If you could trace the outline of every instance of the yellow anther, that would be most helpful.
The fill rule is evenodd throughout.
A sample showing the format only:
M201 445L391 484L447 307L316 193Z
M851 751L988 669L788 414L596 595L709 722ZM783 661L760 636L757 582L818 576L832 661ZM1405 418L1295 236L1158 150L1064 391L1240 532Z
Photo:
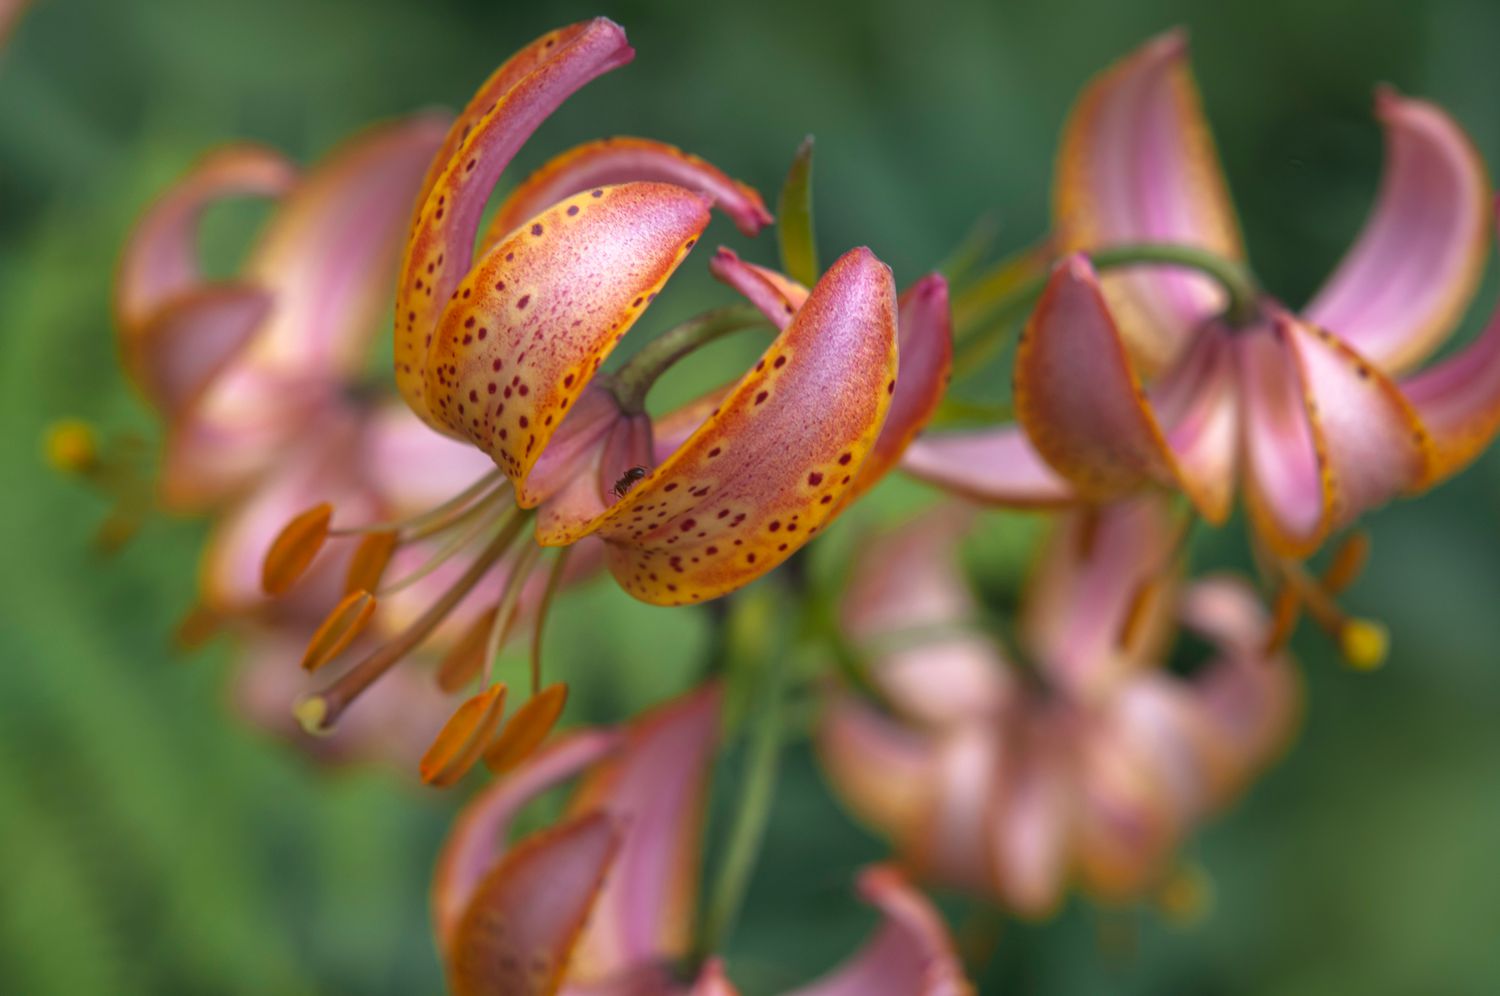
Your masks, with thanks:
M1205 870L1196 863L1184 863L1173 870L1159 886L1154 897L1157 908L1165 918L1179 925L1188 925L1202 921L1212 909L1213 884Z
M47 462L55 471L67 474L83 474L97 468L99 460L99 448L97 434L89 424L75 417L56 421L47 428L44 441L44 449Z
M293 715L306 733L316 736L325 736L331 731L323 725L328 712L326 701L320 694L297 699L292 708Z
M1339 641L1342 654L1348 666L1356 670L1367 671L1379 668L1385 661L1389 648L1389 633L1384 625L1376 621L1361 619L1351 619L1340 630Z

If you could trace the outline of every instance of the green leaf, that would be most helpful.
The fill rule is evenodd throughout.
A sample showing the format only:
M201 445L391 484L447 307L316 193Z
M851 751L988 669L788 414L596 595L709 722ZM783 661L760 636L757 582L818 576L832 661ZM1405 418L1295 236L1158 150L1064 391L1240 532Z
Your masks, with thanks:
M809 135L801 145L792 163L781 191L777 209L779 244L783 272L793 279L809 287L813 286L820 272L813 225L811 189L813 138Z

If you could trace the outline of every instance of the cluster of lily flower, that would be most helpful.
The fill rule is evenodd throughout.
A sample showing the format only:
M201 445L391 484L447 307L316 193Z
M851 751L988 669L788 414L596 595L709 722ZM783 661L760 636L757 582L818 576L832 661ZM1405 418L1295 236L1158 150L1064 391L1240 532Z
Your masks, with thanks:
M694 914L702 811L724 691L716 680L621 727L553 733L567 690L540 682L545 611L562 588L604 571L640 600L678 606L725 596L781 565L886 473L899 468L956 496L862 549L837 611L845 681L819 680L815 743L835 792L900 852L900 864L866 871L859 887L885 918L862 952L804 994L965 992L956 946L914 879L965 889L1024 915L1047 914L1073 885L1104 901L1128 901L1160 886L1186 833L1242 790L1284 747L1298 718L1299 682L1283 644L1304 609L1358 666L1380 663L1385 633L1335 604L1364 561L1359 533L1341 545L1321 579L1301 563L1369 507L1427 488L1473 461L1500 427L1500 326L1422 370L1468 306L1487 254L1491 197L1484 169L1458 126L1436 106L1383 91L1376 99L1389 162L1372 219L1326 286L1300 314L1255 290L1178 33L1152 41L1090 83L1064 130L1051 235L950 297L944 276L924 276L898 297L889 268L861 247L818 273L811 248L805 149L780 201L783 274L719 249L709 269L750 303L716 309L662 334L616 370L600 366L695 246L716 208L749 237L773 223L759 195L702 160L652 140L612 138L568 150L512 189L481 234L482 213L513 154L571 92L634 55L619 27L603 18L545 35L505 62L455 120L424 114L357 135L306 174L267 148L240 145L210 153L152 207L131 238L120 270L117 309L125 366L169 426L159 488L166 505L215 515L188 642L227 627L243 645L242 702L267 724L330 734L309 742L326 755L414 760L427 783L452 785L482 759L497 776L465 809L439 861L433 898L436 930L454 992L733 992ZM1056 511L1014 629L1024 665L990 636L956 557L981 505ZM1014 424L958 432L923 432L944 398L955 354L1007 330L1025 316L1014 359ZM647 415L645 395L667 366L720 335L768 324L778 334L751 371L664 416ZM1246 581L1184 576L1189 521L1224 522L1240 478L1272 610ZM236 277L206 279L195 246L198 216L218 199L247 195L275 200L275 211ZM403 243L394 307L397 399L365 384L365 357ZM491 662L526 620L532 625L530 697L509 717ZM558 825L507 844L515 813L545 789L583 775ZM74 427L54 435L55 459L107 482L117 469ZM1211 659L1188 674L1164 666L1180 627L1207 641ZM327 683L322 668L349 656L357 660Z

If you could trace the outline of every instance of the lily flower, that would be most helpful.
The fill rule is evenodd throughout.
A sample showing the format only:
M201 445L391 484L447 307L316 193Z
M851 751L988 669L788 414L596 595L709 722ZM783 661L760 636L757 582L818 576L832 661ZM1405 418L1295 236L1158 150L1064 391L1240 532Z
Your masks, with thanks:
M1057 264L1017 349L1014 406L1029 443L1014 427L922 440L907 461L912 472L983 501L1038 504L1110 500L1151 485L1182 491L1209 522L1222 522L1231 510L1239 479L1257 535L1280 557L1306 557L1337 529L1396 495L1421 492L1466 467L1500 429L1500 318L1464 349L1424 367L1460 319L1476 288L1488 247L1493 197L1483 165L1461 127L1437 106L1381 88L1374 109L1385 132L1387 163L1376 205L1359 238L1324 286L1299 313L1264 295L1235 303L1203 273L1171 265L1131 266L1096 274L1089 255L1142 243L1186 247L1238 266L1244 251L1190 71L1184 35L1176 32L1158 38L1101 75L1087 88L1066 125L1055 180L1054 239L1066 258Z
M1019 663L980 625L977 605L956 562L957 547L971 519L962 509L939 508L871 544L855 569L843 612L845 631L870 662L869 676L894 714L850 693L833 696L818 730L818 751L834 787L859 818L892 839L918 875L992 899L1022 915L1041 916L1055 910L1072 883L1106 902L1133 899L1160 882L1177 846L1194 825L1229 802L1287 743L1298 711L1298 685L1288 659L1264 653L1266 622L1251 593L1238 581L1220 577L1177 586L1178 522L1153 498L1060 516L1024 598L1017 635L1026 663ZM1213 647L1213 658L1187 677L1170 672L1161 664L1178 622L1204 636Z
M234 702L261 726L291 732L289 704L308 683L295 664L350 575L352 549L328 550L282 600L269 601L261 589L261 562L287 515L315 501L331 501L363 517L401 516L431 505L488 466L478 454L425 428L404 406L361 387L368 345L389 305L390 284L411 204L447 121L426 113L368 131L340 146L306 174L270 148L246 145L229 146L207 155L148 210L127 243L120 268L116 301L121 351L127 370L168 426L159 495L169 510L213 514L214 526L202 558L200 604L188 621L200 638L219 625L231 628L242 643ZM430 673L414 673L374 695L365 716L316 748L322 757L390 756L410 762L450 708ZM225 280L205 277L198 258L197 231L200 215L220 200L246 196L274 199L275 210L237 273ZM402 603L431 594L436 575L392 591L376 623L410 614ZM395 559L389 573L410 578L432 552L430 541Z
M644 411L645 394L658 373L708 335L759 322L757 318L704 316L655 340L621 370L601 374L600 366L698 240L715 205L748 234L770 222L759 196L700 159L643 138L594 142L563 154L514 189L481 239L480 214L513 155L551 112L583 84L634 56L618 24L598 18L545 35L513 56L485 83L445 136L419 196L397 290L395 361L397 387L418 417L492 461L483 483L456 490L446 508L484 527L449 552L468 566L411 626L303 704L299 714L311 729L327 729L358 695L429 634L497 564L520 562L522 576L540 547L565 547L594 536L615 579L633 596L660 605L690 604L723 595L768 572L820 531L840 508L886 419L896 379L896 300L890 270L866 249L851 250L828 269L760 360L738 381L655 421ZM516 541L520 526L534 521L536 545Z
M440 855L432 890L434 929L452 993L539 996L555 993L705 996L734 994L718 959L709 958L696 978L680 977L692 946L705 797L718 726L720 691L710 686L640 717L623 729L585 729L558 739L474 798L461 813ZM795 992L801 996L891 995L946 996L969 992L950 938L937 911L892 868L871 868L860 876L859 891L882 912L883 922L866 946L835 972ZM558 824L509 843L507 836L518 811L536 796L578 775L583 776Z

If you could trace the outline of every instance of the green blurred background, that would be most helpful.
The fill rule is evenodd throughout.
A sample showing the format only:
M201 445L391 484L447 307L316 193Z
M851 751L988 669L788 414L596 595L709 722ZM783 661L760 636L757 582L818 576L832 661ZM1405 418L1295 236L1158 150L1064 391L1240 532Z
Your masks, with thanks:
M816 5L790 0L744 4L420 2L393 0L39 0L0 54L0 886L0 993L427 993L441 989L426 922L426 873L458 793L420 792L388 770L324 772L226 713L227 646L182 660L167 649L170 626L190 602L202 522L155 519L120 557L101 559L88 542L105 504L42 466L37 439L48 420L77 413L112 429L157 430L116 369L108 303L114 253L140 207L208 144L241 136L270 141L305 162L366 121L434 104L456 106L512 50L547 28L602 12L626 25L640 58L582 93L541 131L522 168L574 141L609 133L652 135L687 147L772 192L804 132L818 135L817 203L824 254L868 242L908 281L941 259L982 212L1000 219L1005 245L1021 245L1044 229L1050 161L1063 112L1087 76L1156 31L1185 23L1257 268L1270 287L1293 303L1306 298L1357 228L1377 181L1380 140L1367 112L1377 80L1441 101L1465 123L1490 162L1500 162L1500 3L1284 0L1254 2L881 0ZM1145 910L1100 914L1075 901L1054 923L1004 928L984 993L1483 993L1500 991L1500 456L1493 455L1436 495L1374 515L1375 561L1352 604L1389 622L1396 643L1390 665L1373 676L1343 672L1316 636L1297 640L1309 677L1309 725L1286 762L1191 846L1216 883L1209 917L1178 927ZM849 896L850 873L882 851L828 800L804 748L791 751L764 861L727 957L747 993L775 992L840 958L873 922ZM567 599L554 622L553 658L579 688L570 719L616 719L683 686L706 640L699 615L646 608L599 584ZM698 261L661 302L662 321L718 299ZM845 536L923 493L895 482L840 527ZM1013 585L1020 558L1014 543L986 568ZM705 360L731 370L753 347L740 344ZM720 221L710 237L742 242Z

